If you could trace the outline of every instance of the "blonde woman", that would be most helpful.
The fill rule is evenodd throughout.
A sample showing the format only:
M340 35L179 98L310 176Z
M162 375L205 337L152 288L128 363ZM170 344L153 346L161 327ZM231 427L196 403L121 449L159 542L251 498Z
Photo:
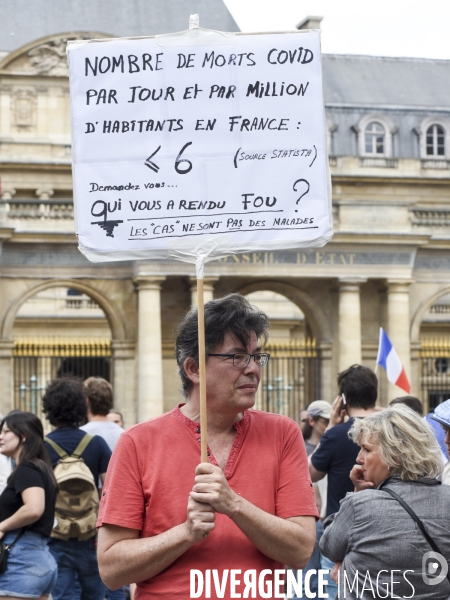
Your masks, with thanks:
M440 449L430 428L415 412L403 405L398 405L355 421L348 435L360 446L357 463L349 474L355 486L355 493L349 493L341 502L339 512L329 517L325 523L325 530L320 543L321 552L333 561L342 563L334 575L339 584L340 597L349 599L364 598L384 598L399 597L432 600L446 600L450 593L450 582L448 577L450 554L450 487L441 485L436 478L442 471ZM429 539L442 556L428 555L434 552ZM429 537L422 532L419 520Z

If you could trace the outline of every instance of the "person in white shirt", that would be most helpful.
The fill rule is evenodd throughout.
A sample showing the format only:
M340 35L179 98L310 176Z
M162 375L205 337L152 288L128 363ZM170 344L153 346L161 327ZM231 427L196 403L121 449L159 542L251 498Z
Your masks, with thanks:
M98 435L104 439L112 451L113 451L120 436L123 433L124 429L115 423L110 421L107 416L113 407L113 390L111 384L102 378L96 377L90 377L84 383L88 393L87 402L87 411L88 423L80 428L84 431L92 435Z
M121 434L123 433L124 429L108 418L108 414L113 408L113 389L110 383L103 378L95 377L90 377L84 383L87 393L87 413L88 423L79 428L92 435L97 435L103 438L111 450L113 451ZM108 589L104 585L104 595L107 600L125 600L124 589L112 590Z

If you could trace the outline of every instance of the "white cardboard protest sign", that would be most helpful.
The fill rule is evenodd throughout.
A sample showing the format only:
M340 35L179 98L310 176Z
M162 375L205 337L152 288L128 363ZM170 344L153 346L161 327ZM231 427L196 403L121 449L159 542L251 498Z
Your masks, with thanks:
M73 42L68 47L70 74L73 136L73 163L76 228L80 249L91 261L173 257L194 262L201 256L208 260L231 253L324 245L332 236L331 199L324 119L319 31L251 35L198 31L157 37Z

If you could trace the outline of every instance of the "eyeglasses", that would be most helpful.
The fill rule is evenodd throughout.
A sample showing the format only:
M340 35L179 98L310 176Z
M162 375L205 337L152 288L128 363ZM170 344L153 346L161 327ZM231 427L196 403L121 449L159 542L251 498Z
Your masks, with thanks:
M249 363L252 357L259 368L264 368L267 364L271 355L267 353L248 354L250 353L221 354L212 354L212 353L207 356L228 357L233 359L233 366L240 369L247 367Z

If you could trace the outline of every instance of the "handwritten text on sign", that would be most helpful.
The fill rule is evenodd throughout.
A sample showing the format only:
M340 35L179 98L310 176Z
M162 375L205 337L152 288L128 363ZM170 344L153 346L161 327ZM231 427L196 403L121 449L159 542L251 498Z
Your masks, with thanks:
M239 252L249 249L267 249L267 243L291 239L286 247L322 244L331 236L319 36L317 32L294 34L235 36L224 46L162 46L154 39L121 40L80 44L69 48L74 144L74 170L77 230L81 247L108 252L131 250L162 250L176 246L178 240L195 239L202 235L215 236L216 246Z

